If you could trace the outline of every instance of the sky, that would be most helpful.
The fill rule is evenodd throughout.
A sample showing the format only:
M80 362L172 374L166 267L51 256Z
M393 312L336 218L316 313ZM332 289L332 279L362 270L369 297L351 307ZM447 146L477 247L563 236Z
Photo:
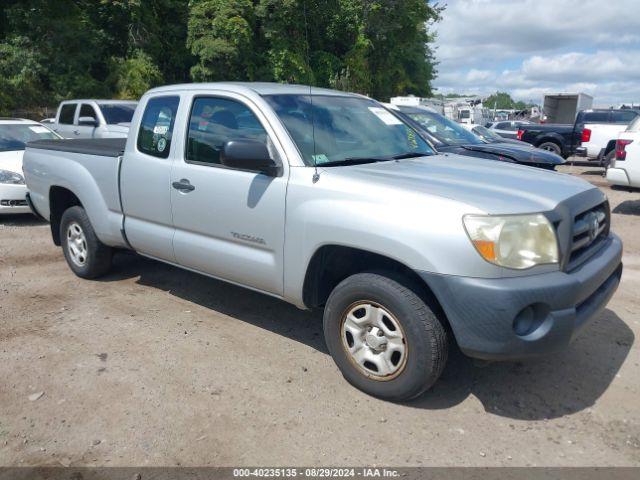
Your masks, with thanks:
M594 105L604 106L630 102L640 103L640 0L438 0L429 2L447 5L442 20L433 27L437 34L435 53L438 61L438 77L432 82L438 93L469 93L486 95L499 91L508 91L514 99L541 103L544 92L584 92L594 96Z

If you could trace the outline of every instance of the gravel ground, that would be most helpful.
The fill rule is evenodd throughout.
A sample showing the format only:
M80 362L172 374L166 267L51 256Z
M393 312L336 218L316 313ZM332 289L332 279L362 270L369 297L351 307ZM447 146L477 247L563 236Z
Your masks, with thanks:
M0 218L0 465L200 466L365 465L417 466L640 465L640 356L635 338L640 332L640 193L609 189L597 168L570 166L563 169L592 182L607 192L613 208L613 228L625 241L623 283L605 312L581 334L566 352L541 360L478 366L455 351L442 378L430 392L408 404L387 403L364 395L346 383L329 357L323 341L320 315L304 312L277 300L129 254L118 255L113 273L100 281L82 281L66 267L61 251L51 243L48 227L30 217Z

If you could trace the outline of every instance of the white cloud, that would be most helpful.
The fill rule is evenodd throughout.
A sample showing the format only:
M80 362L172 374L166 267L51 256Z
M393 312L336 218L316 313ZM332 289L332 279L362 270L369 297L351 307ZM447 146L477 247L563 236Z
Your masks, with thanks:
M515 97L540 101L543 92L579 90L596 95L596 102L640 101L640 20L638 0L517 0L453 0L448 3L441 23L437 25L438 36L436 53L439 74L434 84L440 92L491 93L498 89L510 91Z

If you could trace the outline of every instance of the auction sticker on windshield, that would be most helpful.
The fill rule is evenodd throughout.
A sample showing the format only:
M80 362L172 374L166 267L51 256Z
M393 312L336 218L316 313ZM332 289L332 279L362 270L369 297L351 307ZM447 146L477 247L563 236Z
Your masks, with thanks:
M368 107L371 112L387 125L402 125L401 121L391 113L385 109L380 107Z

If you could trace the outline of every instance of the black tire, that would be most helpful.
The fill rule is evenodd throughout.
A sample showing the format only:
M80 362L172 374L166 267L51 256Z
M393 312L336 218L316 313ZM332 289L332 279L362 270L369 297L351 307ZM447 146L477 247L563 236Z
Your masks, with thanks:
M324 313L324 331L326 343L335 362L347 381L363 392L382 399L394 401L405 401L417 397L430 388L440 376L447 360L448 350L448 342L445 328L434 312L436 309L431 307L401 280L397 281L377 273L360 273L347 278L334 289L327 302ZM395 318L405 339L403 342L406 346L402 369L387 379L365 372L348 351L348 334L343 338L343 320L352 309L358 307L359 302L369 302L388 311ZM368 340L362 340L365 345Z
M87 279L93 279L101 276L105 274L111 269L112 261L113 249L105 245L98 239L87 215L84 209L79 206L74 206L66 210L62 216L60 226L60 234L61 244L65 258L70 268L77 276ZM70 248L69 228L73 225L79 227L84 235L84 242L86 253L83 257L85 261L80 263L73 258L78 256L73 254Z
M562 149L560 145L556 143L551 141L547 141L540 144L536 147L544 150L549 151L556 154L560 156L562 156Z

